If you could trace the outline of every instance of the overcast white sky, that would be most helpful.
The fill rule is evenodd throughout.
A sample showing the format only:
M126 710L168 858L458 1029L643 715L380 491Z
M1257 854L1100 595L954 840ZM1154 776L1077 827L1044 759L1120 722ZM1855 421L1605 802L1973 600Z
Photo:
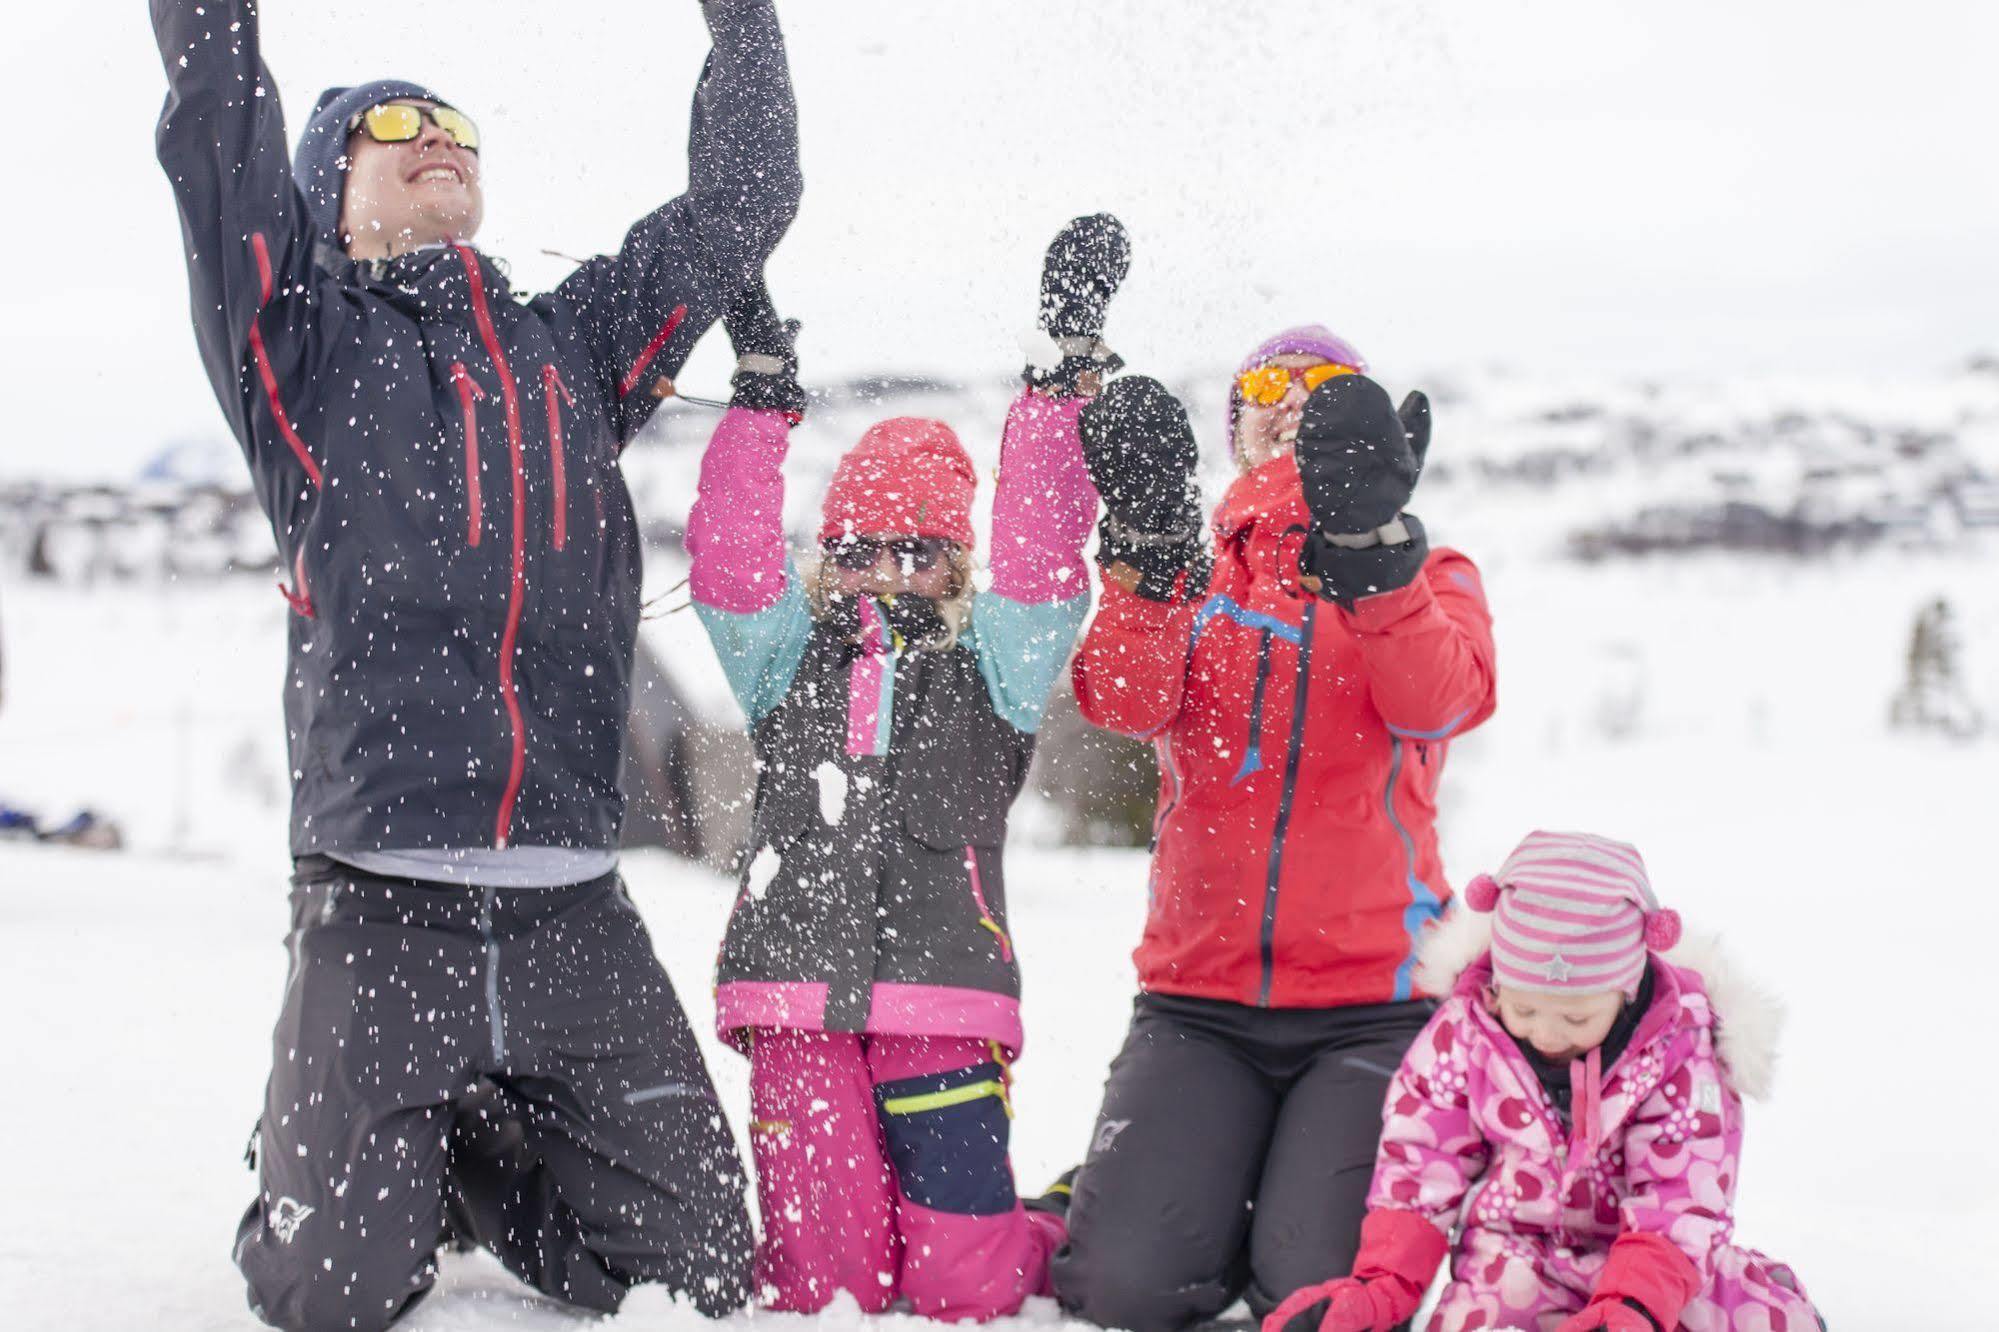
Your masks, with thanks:
M1138 258L1109 333L1134 364L1171 373L1228 368L1246 346L1277 325L1319 318L1356 340L1390 384L1469 362L1666 374L1851 367L1858 374L1934 369L1999 345L1998 7L1987 0L1907 0L1894 6L1803 0L1232 0L780 1L801 106L807 195L771 273L781 307L806 319L806 376L869 370L998 373L1017 364L1043 243L1066 216L1110 207L1133 228ZM164 80L140 0L90 0L10 11L0 76L10 95L0 236L9 260L0 356L9 406L0 473L123 474L168 438L222 432L192 344L173 202L151 146ZM509 260L521 288L547 286L566 267L538 251L594 252L683 183L686 103L706 43L694 0L465 0L267 0L265 47L295 128L322 86L392 73L431 83L482 122L489 206L482 247ZM718 331L682 383L720 389L728 360Z

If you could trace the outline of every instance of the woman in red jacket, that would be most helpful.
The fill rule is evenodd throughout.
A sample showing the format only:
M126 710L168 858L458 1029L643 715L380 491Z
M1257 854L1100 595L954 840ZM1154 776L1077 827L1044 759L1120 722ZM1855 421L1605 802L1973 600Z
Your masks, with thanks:
M1405 511L1429 440L1428 402L1417 392L1396 411L1353 348L1321 327L1302 327L1274 337L1246 359L1231 394L1230 435L1239 473L1215 515L1211 556L1202 535L1185 410L1152 379L1116 382L1083 415L1084 448L1107 511L1101 529L1102 602L1073 668L1077 697L1092 723L1155 741L1162 777L1134 1020L1111 1077L1070 1211L1070 1243L1056 1262L1055 1284L1067 1308L1106 1326L1164 1332L1216 1315L1242 1294L1261 1318L1290 1290L1346 1273L1356 1248L1389 1079L1434 1006L1413 981L1415 941L1449 899L1434 830L1436 788L1449 742L1494 710L1494 645L1477 569L1459 552L1429 548L1421 522Z

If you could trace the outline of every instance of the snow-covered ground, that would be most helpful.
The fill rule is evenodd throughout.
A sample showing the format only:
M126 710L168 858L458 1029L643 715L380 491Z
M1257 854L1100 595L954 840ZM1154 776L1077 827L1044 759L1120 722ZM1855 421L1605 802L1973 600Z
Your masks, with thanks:
M1496 549L1485 562L1501 640L1501 712L1457 751L1445 789L1447 861L1460 882L1534 826L1583 826L1635 840L1664 896L1696 925L1714 928L1789 1003L1791 1018L1775 1101L1752 1108L1739 1212L1742 1238L1794 1263L1839 1328L1991 1328L1990 1279L1999 1245L1999 1152L1984 1125L1999 1094L1999 1068L1980 1017L1999 919L1990 824L1999 806L1999 739L1959 745L1888 733L1884 723L1916 608L1941 593L1958 608L1970 687L1988 717L1999 718L1999 603L1991 552L1887 553L1810 565L1726 556L1586 568ZM275 590L241 583L149 588L4 587L7 697L0 713L0 797L53 810L88 801L124 822L132 849L105 855L0 843L0 1143L0 1325L30 1329L250 1327L228 1242L252 1183L238 1161L258 1101L283 968L284 789L277 703L283 606ZM1139 855L1020 846L1011 853L1012 912L1026 972L1028 1049L1020 1068L1015 1160L1030 1189L1078 1158L1127 1013L1144 875ZM626 873L699 1029L711 1010L707 981L731 886L704 871L649 853L629 858ZM409 1326L430 1332L571 1325L483 1260L463 1260ZM654 1293L639 1293L620 1326L692 1329L700 1320ZM747 1103L742 1061L711 1046L711 1061L739 1125ZM838 1309L803 1323L841 1330L862 1320ZM1057 1322L1052 1305L1035 1304L1022 1321Z

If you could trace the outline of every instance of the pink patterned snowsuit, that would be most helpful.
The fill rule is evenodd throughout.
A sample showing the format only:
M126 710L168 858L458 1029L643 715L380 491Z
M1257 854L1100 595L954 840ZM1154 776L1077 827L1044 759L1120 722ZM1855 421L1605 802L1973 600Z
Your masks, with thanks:
M1718 1052L1718 1018L1700 973L1654 955L1654 998L1626 1050L1593 1088L1581 1061L1577 1066L1572 1130L1563 1126L1519 1049L1483 1003L1492 975L1489 953L1468 968L1402 1063L1389 1092L1369 1208L1414 1210L1454 1239L1449 1282L1428 1325L1429 1332L1516 1328L1550 1332L1587 1303L1613 1241L1626 1230L1665 1236L1697 1271L1700 1288L1679 1316L1684 1332L1815 1332L1823 1325L1787 1267L1731 1241L1743 1108L1731 1067Z

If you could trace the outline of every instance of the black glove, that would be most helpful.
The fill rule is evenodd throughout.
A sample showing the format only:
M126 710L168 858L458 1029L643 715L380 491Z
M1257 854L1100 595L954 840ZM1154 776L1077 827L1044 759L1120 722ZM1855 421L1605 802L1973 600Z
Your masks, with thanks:
M1413 494L1429 442L1430 416L1427 398L1419 392L1408 395L1398 415L1384 390L1368 376L1356 374L1332 377L1312 392L1303 412L1295 448L1308 509L1318 531L1341 534L1369 533L1393 521Z
M1022 377L1031 386L1070 396L1095 385L1083 385L1083 375L1093 372L1098 383L1125 363L1100 340L1108 304L1129 270L1131 251L1129 236L1121 222L1107 212L1076 218L1064 226L1051 243L1044 259L1038 326L1052 340L1059 359L1051 367L1028 366Z
M1411 585L1430 553L1421 522L1403 512L1429 450L1429 399L1418 392L1402 399L1401 410L1392 409L1384 389L1363 374L1342 374L1314 388L1297 427L1297 472L1305 487L1305 508L1311 511L1311 530L1296 564L1321 583L1321 595L1347 607L1360 598Z
M1189 574L1187 592L1204 589L1209 568L1195 470L1198 453L1184 406L1152 377L1134 376L1115 382L1083 408L1079 422L1086 467L1107 511L1100 525L1099 564L1125 563L1140 574L1138 594L1160 602L1177 600L1181 575Z
M803 418L808 398L797 378L798 365L795 349L798 321L779 321L762 277L743 289L724 315L725 327L738 358L738 367L731 380L734 390L731 401L734 406L784 411L795 424Z
M1361 598L1406 587L1418 577L1429 555L1426 531L1417 516L1405 512L1388 528L1388 539L1369 534L1375 543L1361 548L1337 546L1327 534L1315 530L1306 539L1299 560L1300 572L1320 579L1320 595L1350 609Z
M1331 378L1311 393L1300 423L1296 451L1305 499L1314 524L1300 557L1300 570L1321 580L1323 596L1348 606L1361 597L1406 586L1417 577L1429 552L1421 522L1403 512L1417 483L1430 440L1429 400L1420 392L1410 393L1397 412L1380 385L1362 374Z

